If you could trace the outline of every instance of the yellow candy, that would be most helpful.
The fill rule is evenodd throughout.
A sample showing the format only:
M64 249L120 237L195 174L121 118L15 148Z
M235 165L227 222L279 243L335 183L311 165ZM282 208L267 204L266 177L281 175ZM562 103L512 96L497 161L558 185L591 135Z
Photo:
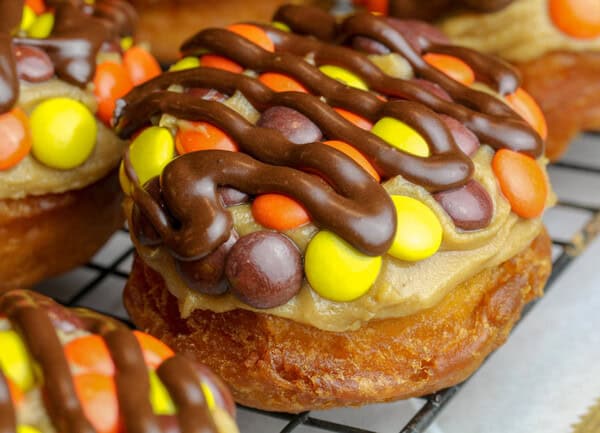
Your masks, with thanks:
M121 38L120 43L121 48L124 53L126 51L133 46L134 41L132 37L130 36L125 37Z
M377 122L373 127L371 132L383 139L393 146L408 153L422 157L428 157L430 153L428 144L420 134L412 128L404 123L394 118L388 117L384 117Z
M43 13L35 20L28 30L28 35L33 38L43 39L48 37L51 33L53 29L54 25L54 14L50 13Z
M274 27L282 31L289 32L291 32L291 28L286 24L282 22L278 21L274 21L270 24Z
M213 410L215 408L216 404L214 396L209 386L204 383L201 383L201 388L202 390L209 410Z
M150 387L150 400L153 410L156 415L176 415L176 409L168 391L158 376L154 371L149 371Z
M25 5L23 9L21 21L20 25L20 29L23 31L28 31L29 29L33 24L36 20L36 15L34 11L29 6Z
M319 68L322 73L350 87L357 88L363 90L368 90L368 87L364 81L357 75L345 69L336 66L330 65L324 65Z
M130 160L141 185L145 184L150 179L161 174L165 166L173 159L175 150L173 137L168 129L161 127L154 126L146 129L132 142L130 149Z
M391 197L395 206L397 217L397 231L392 246L388 252L392 256L405 261L417 261L422 260L436 253L441 245L442 237L442 227L435 213L428 207L420 201L410 197L394 195Z
M95 147L97 132L97 126L95 118L85 105L72 99L62 97L49 99L38 105L31 114L30 122L32 141L32 152L36 159L47 166L58 169L71 169L84 163L91 154Z
M17 428L17 433L42 433L37 428L27 425L19 425Z
M0 366L5 375L10 379L23 391L27 391L32 388L35 382L35 378L33 366L33 362L21 337L14 331L9 330L5 331L0 331Z
M169 71L177 71L196 68L200 66L200 61L197 57L193 57L189 56L180 60L174 64L169 68Z
M305 271L307 279L313 289L322 297L339 302L352 301L362 296L372 287L380 272L382 261L382 257L372 257L362 254L342 239L330 231L320 231L313 238L308 245L305 256Z

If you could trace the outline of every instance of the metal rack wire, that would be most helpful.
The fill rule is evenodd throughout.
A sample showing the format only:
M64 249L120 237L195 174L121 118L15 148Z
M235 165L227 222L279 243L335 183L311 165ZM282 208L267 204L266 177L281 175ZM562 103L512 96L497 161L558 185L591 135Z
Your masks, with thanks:
M69 306L83 305L98 309L104 313L115 316L131 325L120 302L120 297L132 260L133 248L129 242L127 230L123 229L113 237L108 246L89 263L76 271L53 281L42 284L38 289L54 297L60 302ZM600 234L600 204L591 204L582 202L576 198L561 197L558 206L567 211L575 211L579 217L581 228L573 239L569 240L553 237L554 251L554 267L545 291L551 290L555 281L577 258L594 237ZM297 414L271 413L249 408L241 409L257 416L276 420L284 426L272 431L281 433L298 432L304 428L314 431L356 433L379 433L342 422L331 421L311 412ZM408 422L399 420L397 430L401 433L412 433L425 432L446 406L465 384L463 383L423 398L423 405L416 410ZM555 164L552 169L553 172L567 171L579 175L592 176L600 182L600 151L597 151L590 165L579 162L563 162ZM525 306L521 320L536 306L537 300ZM74 290L68 293L55 291L56 286L72 287L75 281ZM600 146L600 134L590 139ZM105 301L112 298L112 303Z

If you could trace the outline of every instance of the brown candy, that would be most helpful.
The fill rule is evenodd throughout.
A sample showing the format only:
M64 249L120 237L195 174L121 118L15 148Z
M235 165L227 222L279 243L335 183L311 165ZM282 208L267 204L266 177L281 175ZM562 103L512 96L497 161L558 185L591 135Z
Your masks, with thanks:
M442 114L440 116L450 131L455 141L461 150L467 155L471 156L480 148L480 142L477 136L460 122L453 118Z
M471 180L465 185L458 188L445 191L434 194L434 197L440 204L452 219L457 228L469 231L482 229L488 226L491 221L493 214L493 203L491 198L488 193L478 182Z
M224 293L228 290L228 286L224 276L226 258L231 249L239 238L238 234L233 230L229 239L218 247L215 251L200 260L186 261L176 260L176 264L180 275L189 288L203 294L214 295L220 295Z
M296 246L286 237L276 232L260 231L242 237L231 250L226 262L225 273L230 285L232 293L242 301L255 308L272 308L286 303L300 290L303 276L301 255Z
M223 202L224 206L228 207L243 204L249 202L249 195L237 189L229 187L219 187L219 193Z
M262 114L257 124L259 126L266 128L274 129L280 132L291 142L297 144L304 144L319 141L323 138L323 134L316 124L303 114L293 109L282 106L276 106L268 109Z
M23 45L15 47L15 54L17 61L17 70L19 78L34 83L46 81L53 77L55 72L53 64L49 56L42 50L38 48Z

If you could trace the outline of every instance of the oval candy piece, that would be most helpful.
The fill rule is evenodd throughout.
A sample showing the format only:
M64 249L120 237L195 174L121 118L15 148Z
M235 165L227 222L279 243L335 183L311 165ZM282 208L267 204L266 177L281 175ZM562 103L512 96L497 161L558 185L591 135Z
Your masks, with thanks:
M164 127L153 126L146 129L131 143L129 157L140 184L143 185L152 178L161 174L164 168L174 157L174 141L170 131Z
M340 67L332 65L324 65L319 67L320 71L327 76L336 80L350 87L356 88L362 90L368 90L368 86L359 76L352 72Z
M3 137L0 141L0 170L6 170L12 168L28 155L31 149L31 140L29 122L24 112L20 108L16 108L7 113L0 114L0 137Z
M471 180L466 184L457 188L436 193L433 196L449 215L457 228L468 231L483 229L489 225L493 216L493 203L491 198L487 191L477 181Z
M382 258L368 256L361 253L337 235L329 231L324 230L317 233L310 242L305 253L305 271L306 277L313 290L322 297L336 302L347 302L355 300L366 294L376 281L382 266Z
M377 122L373 127L371 132L380 137L394 147L403 151L417 156L424 157L430 156L429 146L425 139L415 130L401 121L391 117L384 117Z
M53 77L55 72L54 66L49 56L42 50L38 48L23 45L15 47L15 55L17 62L17 70L19 78L29 82L37 83L46 81Z
M316 124L303 114L293 109L283 106L275 106L269 108L263 112L257 123L257 126L276 130L280 132L290 141L296 144L303 144L320 141L323 137L322 132Z
M35 382L35 378L33 365L33 361L29 353L25 344L18 333L12 330L0 331L0 366L6 377L12 381L19 389L26 392L32 388Z

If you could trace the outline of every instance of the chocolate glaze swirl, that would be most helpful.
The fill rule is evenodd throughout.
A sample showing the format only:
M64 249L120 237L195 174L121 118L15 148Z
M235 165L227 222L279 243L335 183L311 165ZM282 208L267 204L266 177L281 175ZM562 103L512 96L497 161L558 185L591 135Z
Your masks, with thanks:
M36 47L45 51L54 63L56 73L58 77L72 84L83 87L92 80L95 72L97 54L105 42L117 42L120 36L132 35L136 20L136 15L132 6L123 0L97 0L92 6L81 0L46 0L47 7L54 9L55 21L51 35L44 39L39 39L15 36L18 30L24 3L24 0L0 0L0 114L9 111L15 104L18 98L19 82L15 67L14 45L23 45Z
M159 433L163 431L161 420L153 412L149 402L150 388L147 369L140 347L132 332L118 322L87 310L67 310L41 295L25 291L13 291L0 296L0 313L7 316L15 330L20 333L32 357L40 366L44 379L43 386L44 400L48 414L56 430L67 433L95 433L94 429L85 416L75 390L72 374L55 328L67 322L74 326L103 336L115 366L115 378L120 414L126 431L130 433ZM163 363L157 372L174 400L179 412L179 422L173 424L178 432L217 432L201 390L200 382L209 383L212 379L188 360L180 356L174 356ZM14 433L16 429L15 411L9 393L5 377L0 371L0 433ZM189 413L189 406L198 412L192 418L196 424L195 430L191 430L181 418L181 412ZM216 395L216 402L230 401L230 396ZM219 386L212 386L211 391L219 390Z
M512 3L515 0L429 0L425 1L421 0L389 0L389 15L405 18L414 18L428 20L435 19L446 13L459 9L469 9L475 12L492 12L500 10Z

